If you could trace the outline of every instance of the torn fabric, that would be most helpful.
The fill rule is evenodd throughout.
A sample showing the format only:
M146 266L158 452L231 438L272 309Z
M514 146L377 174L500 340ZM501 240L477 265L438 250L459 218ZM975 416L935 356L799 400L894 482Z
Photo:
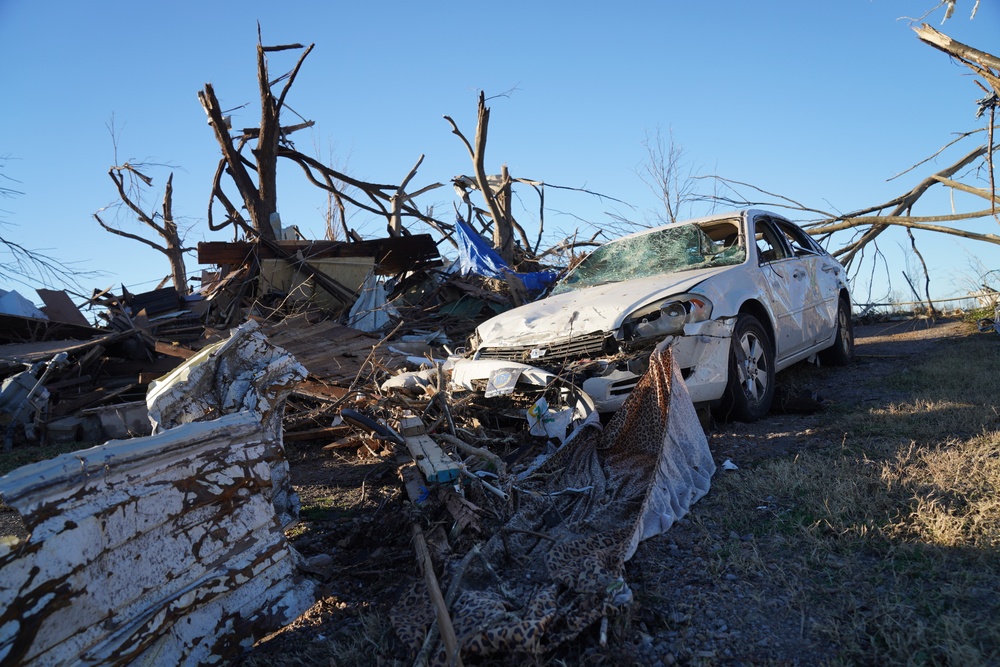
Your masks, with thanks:
M469 225L459 218L456 222L456 238L458 242L459 255L458 264L462 275L473 273L483 276L502 279L509 273L520 279L529 293L536 294L548 287L559 276L557 271L547 271L520 273L514 272L492 247L487 244Z
M605 430L593 423L532 473L513 485L516 512L482 547L482 561L472 560L460 583L460 592L450 611L464 656L500 653L538 655L572 639L596 621L630 604L633 596L624 577L624 564L633 554L640 541L663 532L688 512L691 506L708 492L716 466L670 347L659 349L651 356L649 369ZM434 615L426 594L417 582L411 598L395 607L391 618L403 643L419 639ZM456 559L445 564L445 581L453 575ZM435 658L440 664L446 653L439 645Z

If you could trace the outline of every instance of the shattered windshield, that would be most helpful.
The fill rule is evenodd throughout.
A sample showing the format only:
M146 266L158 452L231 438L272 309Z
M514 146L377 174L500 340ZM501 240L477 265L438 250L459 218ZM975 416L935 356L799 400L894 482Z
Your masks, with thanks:
M651 233L610 242L594 251L564 277L553 289L551 293L556 294L603 284L709 267L741 264L746 258L745 250L730 238L714 241L696 224L670 227Z

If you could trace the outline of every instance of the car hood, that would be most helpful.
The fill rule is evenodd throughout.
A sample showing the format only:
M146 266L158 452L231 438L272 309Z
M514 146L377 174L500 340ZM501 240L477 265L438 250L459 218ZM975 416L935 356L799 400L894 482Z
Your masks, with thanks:
M540 343L598 332L609 332L617 329L628 315L643 306L672 295L687 292L708 278L739 267L726 266L709 268L606 284L572 291L551 296L502 313L486 321L476 329L482 347L498 347Z

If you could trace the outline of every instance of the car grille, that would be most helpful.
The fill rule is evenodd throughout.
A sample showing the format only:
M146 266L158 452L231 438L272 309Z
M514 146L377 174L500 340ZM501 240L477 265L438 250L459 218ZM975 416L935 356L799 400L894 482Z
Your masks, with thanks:
M484 347L479 350L478 358L511 361L535 365L551 365L555 362L597 356L604 356L609 353L604 343L610 336L601 331L589 334L581 335L562 341L540 344L505 347ZM535 358L530 357L532 350L546 350L545 354ZM614 350L614 345L608 347Z

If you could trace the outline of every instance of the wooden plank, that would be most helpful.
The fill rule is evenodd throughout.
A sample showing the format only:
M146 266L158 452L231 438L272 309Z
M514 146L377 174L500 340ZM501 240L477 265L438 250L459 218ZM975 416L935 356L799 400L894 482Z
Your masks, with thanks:
M340 387L327 385L314 381L307 380L301 382L292 392L293 395L326 402L334 403L341 399L347 394L347 389Z
M61 339L69 339L84 340L107 332L91 326L82 326L74 324L18 316L6 314L0 314L0 343L9 343L16 344L34 341L49 341Z
M376 273L384 275L394 275L407 270L423 269L442 265L436 244L430 234L416 234L403 237L368 240L350 243L329 241L275 241L274 246L281 251L286 251L291 254L301 253L306 260L333 257L376 257ZM254 251L256 244L249 242L200 242L198 246L198 263L205 264L237 266L246 262ZM259 259L277 258L275 251L261 245L256 247L256 251Z
M380 339L364 332L329 321L309 325L305 318L293 317L271 326L263 327L264 333L273 344L284 349L294 356L309 372L310 376L332 383L353 381L372 348Z
M122 334L103 332L105 336L86 341L72 340L53 340L30 343L0 345L0 359L8 360L14 362L31 364L35 362L48 360L61 352L65 352L72 357L79 353L92 349L100 348L122 338Z
M307 440L336 438L344 436L350 429L345 426L333 426L331 427L321 427L312 429L297 431L284 431L283 436L283 441L300 441Z
M404 488L410 501L414 507L420 508L426 503L429 497L429 492L424 479L418 470L414 462L408 461L399 468L399 473L404 485Z
M155 341L155 351L158 353L173 357L177 357L181 359L187 359L198 353L196 351L179 345L159 341Z
M428 482L436 484L446 484L456 481L460 474L460 465L448 456L444 451L431 437L427 435L419 417L407 417L400 420L399 426L409 451L418 468Z

